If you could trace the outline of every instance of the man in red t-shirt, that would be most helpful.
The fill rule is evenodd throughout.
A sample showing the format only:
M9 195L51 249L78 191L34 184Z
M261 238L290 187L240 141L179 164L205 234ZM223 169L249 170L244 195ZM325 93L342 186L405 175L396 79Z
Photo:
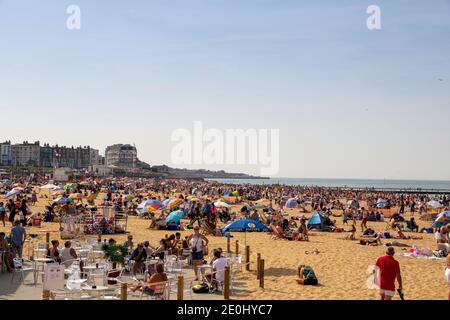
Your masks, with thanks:
M381 300L391 300L395 293L395 278L398 281L400 293L402 290L402 278L401 278L399 262L393 258L395 251L393 247L388 247L387 251L385 256L379 257L376 262L376 266L380 268L380 290Z

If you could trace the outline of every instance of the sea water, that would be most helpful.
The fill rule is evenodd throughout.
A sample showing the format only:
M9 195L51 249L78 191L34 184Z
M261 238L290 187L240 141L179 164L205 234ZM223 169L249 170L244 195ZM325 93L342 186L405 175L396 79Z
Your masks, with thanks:
M217 181L224 183L243 184L274 184L297 185L311 186L334 187L372 188L387 189L427 189L450 190L450 181L440 180L398 180L376 179L335 179L313 178L271 178L269 179L206 179Z

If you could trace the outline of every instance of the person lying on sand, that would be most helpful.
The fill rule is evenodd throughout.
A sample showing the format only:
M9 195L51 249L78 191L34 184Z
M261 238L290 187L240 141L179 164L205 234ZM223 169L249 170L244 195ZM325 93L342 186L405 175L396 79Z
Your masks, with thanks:
M394 240L394 241L386 243L385 245L388 246L406 247L411 247L413 246L403 243L399 242Z
M298 277L296 280L298 284L307 285L316 285L318 284L318 280L313 270L310 266L302 265L301 264L298 268Z
M394 237L395 239L399 239L414 240L423 239L423 237L419 237L415 236L411 237L412 236L407 236L399 229L397 230L398 236Z

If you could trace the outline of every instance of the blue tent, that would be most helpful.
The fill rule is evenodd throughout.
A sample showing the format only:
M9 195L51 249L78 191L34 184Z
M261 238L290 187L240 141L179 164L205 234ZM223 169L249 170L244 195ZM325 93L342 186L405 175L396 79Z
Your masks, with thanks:
M171 222L179 223L181 219L182 219L184 215L184 211L182 210L176 210L178 211L174 211L169 214L166 219L166 223L168 224Z
M324 230L328 228L325 225L326 218L319 212L317 212L308 220L307 227L310 229L315 229Z
M386 199L380 198L377 200L376 207L382 209L386 207L387 207L388 203L388 200Z
M294 208L298 206L298 203L296 198L291 198L286 201L285 206L287 208Z
M226 232L265 232L269 231L268 227L260 222L255 220L249 219L242 219L230 223L222 228L222 235Z

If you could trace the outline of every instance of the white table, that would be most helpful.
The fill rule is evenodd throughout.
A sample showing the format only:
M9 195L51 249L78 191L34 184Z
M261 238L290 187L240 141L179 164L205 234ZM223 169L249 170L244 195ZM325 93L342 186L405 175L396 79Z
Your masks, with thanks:
M33 272L34 280L34 284L38 283L37 282L37 281L38 263L42 264L43 267L46 264L44 263L54 262L54 259L43 257L45 258L35 258L32 260L34 264L34 274Z

